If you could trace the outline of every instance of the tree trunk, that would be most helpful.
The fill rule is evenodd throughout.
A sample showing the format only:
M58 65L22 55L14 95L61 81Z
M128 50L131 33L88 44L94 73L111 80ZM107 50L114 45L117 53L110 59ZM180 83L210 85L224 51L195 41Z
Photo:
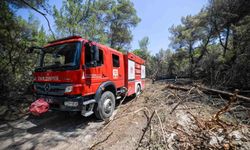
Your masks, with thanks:
M190 42L189 47L189 55L190 69L190 74L189 75L192 80L193 77L193 63L194 61L192 51L192 45Z
M226 33L225 46L224 44L223 56L225 59L226 52L228 48L228 44L230 32L230 27L228 26L226 30L227 30Z

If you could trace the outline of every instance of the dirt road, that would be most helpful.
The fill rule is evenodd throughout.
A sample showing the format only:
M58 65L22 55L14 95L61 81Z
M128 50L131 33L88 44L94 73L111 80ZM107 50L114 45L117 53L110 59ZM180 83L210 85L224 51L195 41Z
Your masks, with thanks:
M86 118L79 116L81 115L75 116L71 116L57 112L57 113L50 112L41 118L36 118L27 116L17 121L10 122L6 123L1 123L0 128L0 149L52 149L63 149L68 148L73 145L77 149L83 149L87 147L89 142L95 135L98 130L103 126L103 122L99 122L93 117Z

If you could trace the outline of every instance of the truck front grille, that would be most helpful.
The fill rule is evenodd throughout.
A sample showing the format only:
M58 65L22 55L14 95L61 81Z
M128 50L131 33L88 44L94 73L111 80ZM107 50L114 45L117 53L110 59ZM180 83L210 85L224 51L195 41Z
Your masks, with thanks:
M64 95L65 89L67 86L71 86L73 84L67 84L63 83L65 84L59 83L45 83L38 82L34 83L34 86L36 90L37 94L47 95L51 95L60 96Z

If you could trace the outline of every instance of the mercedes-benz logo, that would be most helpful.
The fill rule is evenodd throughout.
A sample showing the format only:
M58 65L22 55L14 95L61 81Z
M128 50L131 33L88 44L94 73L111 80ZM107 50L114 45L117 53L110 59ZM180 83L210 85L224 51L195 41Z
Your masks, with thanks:
M50 84L48 83L47 82L44 86L44 91L47 92L50 90Z

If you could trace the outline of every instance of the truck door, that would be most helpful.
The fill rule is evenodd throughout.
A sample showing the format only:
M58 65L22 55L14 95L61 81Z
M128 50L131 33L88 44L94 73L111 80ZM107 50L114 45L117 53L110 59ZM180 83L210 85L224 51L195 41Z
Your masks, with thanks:
M105 64L104 61L106 61L104 56L105 52L104 48L98 47L99 55L99 61L95 62L95 64L92 63L92 59L90 47L87 47L86 45L85 52L85 66L84 73L86 84L86 85L84 88L84 92L87 94L91 94L95 93L100 84L108 79L108 75L104 68L106 68L104 64Z
M117 88L124 86L125 81L124 74L124 66L123 55L118 53L113 52L111 53L112 57L111 55L112 61L112 78L114 82L115 83Z

